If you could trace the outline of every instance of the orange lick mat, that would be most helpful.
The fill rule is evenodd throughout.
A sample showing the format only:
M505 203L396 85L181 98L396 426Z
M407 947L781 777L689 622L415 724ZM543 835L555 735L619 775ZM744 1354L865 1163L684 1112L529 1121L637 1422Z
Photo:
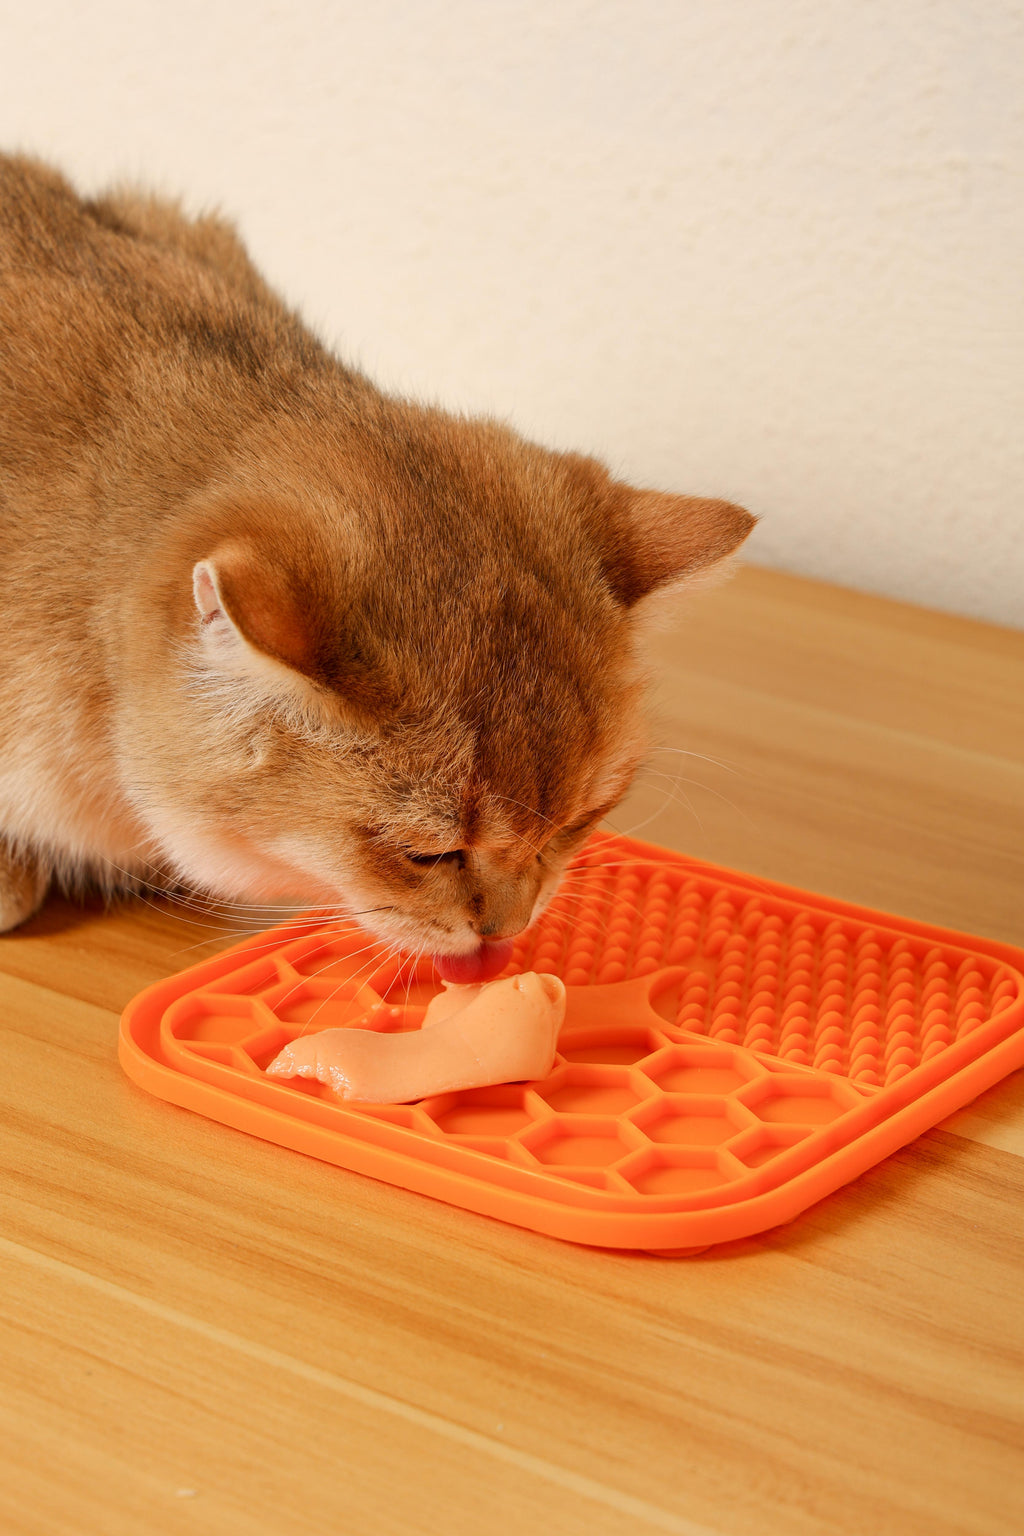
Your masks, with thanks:
M682 1254L783 1223L859 1174L1024 1063L1024 952L722 870L640 842L597 838L584 850L551 908L517 943L510 969L554 972L567 983L568 1008L554 1069L544 1081L447 1094L405 1106L343 1106L318 1082L269 1080L262 1069L297 1034L344 1025L393 1030L416 1028L438 984L428 966L409 970L348 924L314 916L259 936L141 993L124 1012L120 1043L121 1064L136 1084L165 1099L272 1142L481 1213L578 1243Z

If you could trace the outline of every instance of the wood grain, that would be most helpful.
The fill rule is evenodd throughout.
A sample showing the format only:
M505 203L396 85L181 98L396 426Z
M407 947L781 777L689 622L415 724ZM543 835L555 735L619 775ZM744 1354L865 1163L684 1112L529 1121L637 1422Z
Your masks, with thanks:
M539 1238L287 1153L147 1098L118 1072L116 1016L134 991L226 941L223 924L200 930L169 908L76 909L56 900L27 928L0 940L2 1223L0 1227L0 1530L13 1536L270 1536L566 1533L792 1536L856 1533L1006 1536L1024 1529L1024 1073L785 1228L684 1262L590 1251ZM614 823L706 858L953 926L1024 944L1024 636L750 569L730 587L701 599L676 635L660 639L660 744L700 755L652 752L652 770Z

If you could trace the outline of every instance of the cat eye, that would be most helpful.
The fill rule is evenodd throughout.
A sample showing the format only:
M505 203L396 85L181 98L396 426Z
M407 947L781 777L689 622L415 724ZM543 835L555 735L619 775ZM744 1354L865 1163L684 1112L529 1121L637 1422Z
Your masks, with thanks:
M602 812L593 812L575 825L562 829L560 836L570 838L579 835L591 828L600 818Z
M461 864L463 860L463 850L459 849L438 853L430 853L424 854L405 851L404 856L407 861L417 866L432 867L441 864Z
M552 847L574 839L589 831L600 818L604 812L600 810L592 813L572 826L562 828L552 835L544 849L540 850L536 856L537 862L543 862L544 854Z

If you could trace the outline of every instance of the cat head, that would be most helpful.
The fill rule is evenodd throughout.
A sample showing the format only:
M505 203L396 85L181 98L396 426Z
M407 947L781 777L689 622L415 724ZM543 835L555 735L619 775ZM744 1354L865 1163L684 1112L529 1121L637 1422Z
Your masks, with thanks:
M637 490L614 480L595 460L545 451L500 426L404 405L385 415L377 397L371 421L351 418L333 438L324 423L267 427L224 483L177 518L142 589L152 638L136 677L128 739L133 797L165 858L181 878L223 898L333 905L358 915L360 925L405 951L432 953L449 976L481 975L502 968L510 941L548 902L568 861L626 790L645 748L638 639L653 603L725 562L754 525L750 514L728 503Z

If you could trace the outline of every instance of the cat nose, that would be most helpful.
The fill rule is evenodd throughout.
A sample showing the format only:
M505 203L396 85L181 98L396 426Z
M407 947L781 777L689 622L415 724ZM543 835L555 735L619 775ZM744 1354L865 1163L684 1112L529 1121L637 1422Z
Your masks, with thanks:
M495 942L513 938L524 930L530 922L540 881L532 870L528 878L510 879L482 883L470 902L467 914L471 926L482 940Z
M511 922L502 924L490 923L475 925L478 935L486 942L500 942L515 937L525 928L526 924Z

